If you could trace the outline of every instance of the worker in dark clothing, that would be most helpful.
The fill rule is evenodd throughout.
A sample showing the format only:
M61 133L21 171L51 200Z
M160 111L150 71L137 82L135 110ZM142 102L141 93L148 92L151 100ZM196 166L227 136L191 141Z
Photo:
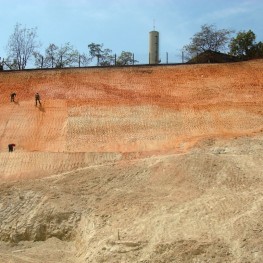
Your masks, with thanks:
M39 93L36 93L35 95L35 99L36 105L37 107L37 102L39 102L39 106L40 104L41 106L40 97Z
M16 145L14 144L9 144L8 146L9 152L13 152L14 148Z
M14 100L16 96L16 93L11 93L10 98L11 96L11 102L16 102Z

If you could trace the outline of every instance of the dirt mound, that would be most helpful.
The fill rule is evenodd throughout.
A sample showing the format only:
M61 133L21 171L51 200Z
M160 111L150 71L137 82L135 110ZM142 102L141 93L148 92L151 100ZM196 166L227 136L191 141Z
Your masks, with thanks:
M89 166L63 174L44 178L1 183L1 206L0 213L2 225L0 233L1 239L5 242L0 245L0 255L10 255L14 262L27 262L25 258L31 262L45 262L41 257L43 247L49 253L51 262L221 262L260 262L263 256L262 237L263 222L262 171L258 164L262 164L263 136L259 136L252 138L242 138L231 141L208 141L184 154L172 154L127 161L122 161L95 166ZM60 244L65 241L68 249L63 260L58 257L58 252L66 251Z
M45 70L14 72L0 72L0 223L0 261L21 263L28 262L87 262L138 262L142 263L173 262L221 262L260 263L263 257L262 221L263 191L262 173L263 155L263 81L262 76L263 60L229 64L140 67ZM42 100L42 107L34 107L34 92L39 92ZM8 143L16 143L16 150L11 153L7 152ZM10 103L10 92L17 92L16 103Z

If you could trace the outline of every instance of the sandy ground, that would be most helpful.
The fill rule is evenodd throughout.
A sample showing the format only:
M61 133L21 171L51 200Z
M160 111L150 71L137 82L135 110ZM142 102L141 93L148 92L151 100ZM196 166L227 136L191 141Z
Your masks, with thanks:
M78 262L122 262L133 263L186 262L199 263L204 262L261 263L263 256L263 221L262 217L263 195L263 80L262 76L263 60L244 62L245 63L131 68L75 69L0 73L0 180L0 262L22 263L27 262ZM34 94L37 90L42 96L42 107L34 107ZM13 153L7 153L7 145L11 142L17 145ZM17 94L16 103L10 103L9 96L14 90Z

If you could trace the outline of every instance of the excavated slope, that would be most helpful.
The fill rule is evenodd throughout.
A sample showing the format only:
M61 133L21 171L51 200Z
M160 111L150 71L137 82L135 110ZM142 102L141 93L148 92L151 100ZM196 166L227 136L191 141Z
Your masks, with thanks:
M0 263L123 263L249 263L261 263L263 256L263 97L263 60L229 64L193 65L142 67L42 70L15 72L0 72ZM39 92L42 99L42 107L35 107L34 93ZM16 143L16 150L10 154L7 150L8 143ZM17 92L16 103L10 103L10 92Z
M1 153L0 164L0 173L6 177L31 176L38 171L43 175L67 170L88 164L92 159L86 153L93 152L109 153L100 158L113 159L118 158L110 153L139 152L156 152L163 151L182 152L193 146L196 142L206 138L233 137L256 133L263 129L263 116L262 105L263 97L262 80L263 61L259 60L250 62L231 64L224 64L145 67L104 68L45 70L0 73L0 147ZM35 107L34 96L35 92L39 92L42 100L42 107ZM9 143L16 143L16 151L12 156L6 151ZM16 103L10 103L10 92L17 92Z

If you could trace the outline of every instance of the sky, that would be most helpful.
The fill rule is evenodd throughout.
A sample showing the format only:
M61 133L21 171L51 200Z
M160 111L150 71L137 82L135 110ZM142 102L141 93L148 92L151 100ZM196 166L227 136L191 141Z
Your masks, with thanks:
M10 35L14 32L14 28L17 23L27 28L36 28L38 37L41 44L39 51L43 53L50 43L61 46L68 42L81 53L88 53L88 47L89 43L103 44L103 48L108 48L118 55L123 51L133 52L136 60L147 63L149 44L149 32L154 29L160 32L160 56L163 61L167 51L171 62L180 62L182 49L185 45L189 44L193 35L201 30L203 24L215 25L217 29L228 29L235 30L235 34L240 31L246 31L250 29L256 34L256 42L263 41L263 0L22 0L0 0L1 15L0 20L0 57L6 57L6 49Z

